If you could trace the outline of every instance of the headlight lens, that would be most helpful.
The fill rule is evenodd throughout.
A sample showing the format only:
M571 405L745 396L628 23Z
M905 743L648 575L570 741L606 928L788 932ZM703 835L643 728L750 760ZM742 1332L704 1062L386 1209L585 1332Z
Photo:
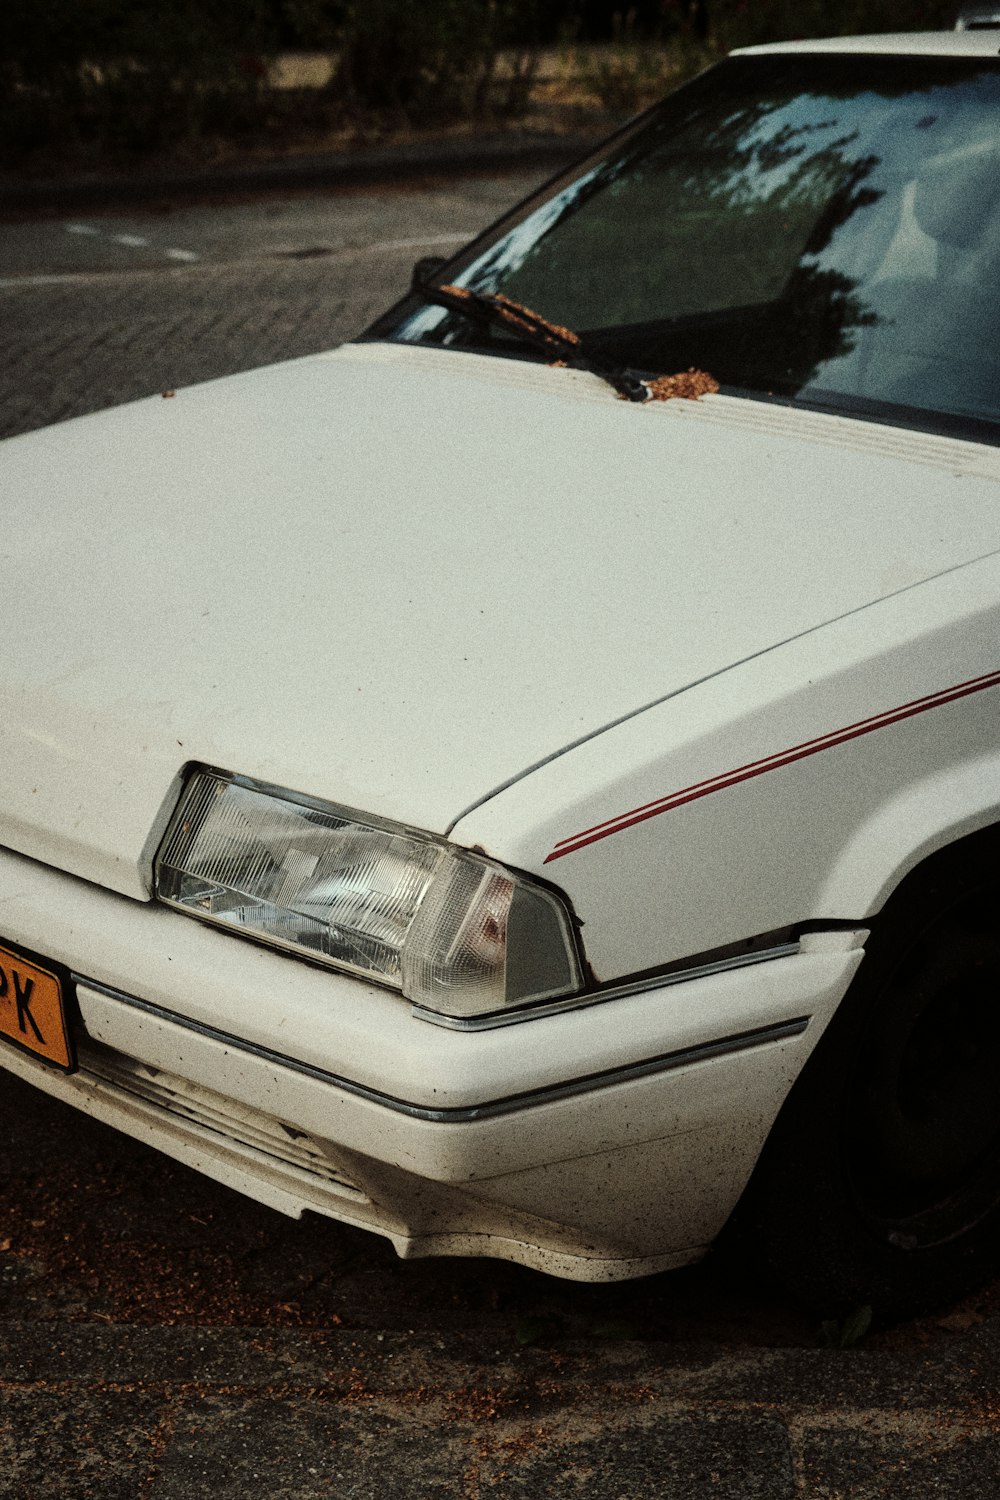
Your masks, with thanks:
M401 990L414 1003L457 1018L570 995L580 987L580 969L569 916L557 896L514 872L442 840L330 806L313 805L212 772L196 772L188 782L156 862L157 896L190 914Z

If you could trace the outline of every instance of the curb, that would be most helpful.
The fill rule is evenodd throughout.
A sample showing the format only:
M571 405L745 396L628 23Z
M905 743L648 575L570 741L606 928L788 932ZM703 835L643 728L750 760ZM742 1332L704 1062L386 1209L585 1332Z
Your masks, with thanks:
M366 185L382 182L397 182L429 175L458 175L532 166L547 167L554 171L588 153L614 127L610 121L603 131L563 135L524 132L406 143L399 145L276 159L201 170L122 176L90 174L62 179L0 179L0 210L60 210L106 203L142 202L163 197L193 199L201 197L251 195L266 191Z

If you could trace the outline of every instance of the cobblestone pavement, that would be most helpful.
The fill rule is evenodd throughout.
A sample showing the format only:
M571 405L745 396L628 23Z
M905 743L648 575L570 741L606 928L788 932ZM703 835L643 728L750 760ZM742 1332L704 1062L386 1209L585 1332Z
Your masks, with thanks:
M819 1348L816 1325L722 1264L608 1288L574 1285L487 1260L399 1262L386 1242L323 1219L285 1220L6 1078L0 1085L0 1498L30 1500L286 1500L453 1497L463 1500L750 1500L993 1499L1000 1491L1000 1284L905 1327L876 1331L854 1349ZM0 421L9 434L142 394L324 347L358 330L405 285L412 257L434 241L489 217L523 186L510 181L443 192L436 212L384 194L348 209L342 198L287 207L281 230L210 218L171 221L168 248L188 248L198 260L136 267L115 234L152 239L151 223L97 218L108 244L76 251L63 224L30 225L0 248L0 313L6 357L0 369Z
M0 1110L0 1497L11 1500L287 1500L458 1497L462 1500L688 1500L994 1499L1000 1487L1000 1314L996 1287L953 1308L841 1351L818 1348L815 1327L765 1292L712 1265L619 1286L588 1288L486 1260L403 1262L378 1238L323 1219L285 1220L14 1082L4 1082Z
M346 193L204 207L184 206L141 213L57 217L0 225L0 438L149 394L332 347L357 333L405 291L415 257L452 250L530 190L543 174L519 173L500 178L360 194Z

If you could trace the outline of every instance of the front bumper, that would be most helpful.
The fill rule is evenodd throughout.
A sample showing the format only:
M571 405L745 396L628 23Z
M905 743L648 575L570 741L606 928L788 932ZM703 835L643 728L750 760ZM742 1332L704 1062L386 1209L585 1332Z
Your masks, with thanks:
M47 955L74 971L80 1020L80 1071L67 1077L7 1047L0 1054L2 1066L113 1126L286 1213L316 1211L387 1234L401 1254L492 1254L583 1280L626 1277L694 1260L714 1238L739 1198L784 1097L837 1005L861 959L862 932L811 934L794 954L654 987L486 1031L449 1031L416 1018L398 996L272 952L157 906L136 903L0 850L0 938Z

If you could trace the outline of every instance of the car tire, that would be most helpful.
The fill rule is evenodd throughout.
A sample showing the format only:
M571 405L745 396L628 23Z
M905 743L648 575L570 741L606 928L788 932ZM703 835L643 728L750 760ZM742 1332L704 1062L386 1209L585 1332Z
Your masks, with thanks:
M971 869L951 857L935 863L933 877L911 878L875 922L856 980L784 1104L737 1217L784 1290L828 1317L846 1315L867 1303L878 1320L887 1321L960 1296L997 1266L1000 1237L1000 886L978 859Z

